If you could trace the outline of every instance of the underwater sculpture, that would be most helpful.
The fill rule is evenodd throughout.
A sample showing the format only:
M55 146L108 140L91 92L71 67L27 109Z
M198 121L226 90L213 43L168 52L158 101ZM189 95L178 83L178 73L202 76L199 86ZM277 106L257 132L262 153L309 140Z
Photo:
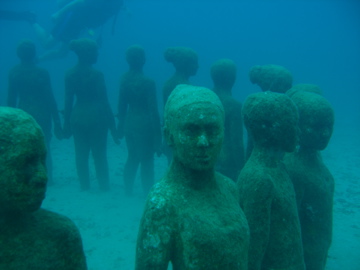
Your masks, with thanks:
M331 137L334 123L334 113L331 105L325 98L315 92L297 91L292 93L291 98L298 107L300 119L300 146L298 150L285 156L285 164L294 185L297 201L300 221L302 232L302 240L303 244L305 265L307 270L325 270L328 251L331 244L332 236L332 220L334 188L334 180L332 175L322 160L320 152L326 148Z
M10 70L9 75L8 96L7 105L11 107L16 107L21 109L32 115L41 127L45 137L45 141L47 149L47 158L46 163L49 183L52 183L52 158L50 145L52 134L52 122L54 125L54 133L57 139L62 139L62 132L59 114L54 96L52 90L50 78L48 71L36 65L36 48L34 43L29 40L22 40L17 47L17 54L21 62Z
M198 57L196 52L190 48L184 47L168 47L164 53L164 57L166 61L172 63L175 68L175 72L165 83L163 87L163 103L165 107L165 105L169 96L176 86L180 84L190 84L189 78L196 75L198 67ZM163 154L167 157L168 164L170 164L172 157L171 149L167 145L166 141L163 141L162 150Z
M107 138L108 130L110 130L115 143L119 143L116 132L114 116L112 112L108 101L103 73L93 68L92 65L97 62L98 50L97 44L93 41L88 39L79 39L71 42L70 47L78 56L78 64L67 71L65 79L65 98L64 121L63 133L66 138L74 136L76 163L77 172L82 190L86 190L90 188L89 168L89 156L91 151L92 153L95 165L97 179L99 183L100 189L105 190L109 189L109 177L107 157ZM74 105L74 98L76 100Z
M255 65L250 69L249 76L251 83L256 84L264 91L269 91L281 93L284 93L292 87L293 78L291 73L287 69L282 66L276 65ZM246 159L248 159L250 155L253 148L253 141L252 137L248 133L248 137L246 149Z
M322 91L320 87L318 85L312 84L297 84L293 86L286 92L287 95L291 97L293 94L294 93L300 91L304 91L309 92L316 93L320 95L322 95Z
M244 152L243 129L243 123L241 114L242 104L232 97L232 89L236 79L236 65L231 59L220 59L213 64L211 68L211 75L214 85L213 90L219 97L223 105L225 112L225 130L223 147L217 163L216 169L226 176L236 181L239 174L244 164Z
M196 75L198 67L198 57L196 52L190 48L184 47L170 47L165 50L164 55L166 61L172 63L175 68L175 73L165 83L163 87L163 101L165 105L168 98L171 93L175 88L179 84L189 84L189 78Z
M275 92L284 93L292 87L293 78L291 73L285 68L281 66L277 65L255 65L250 69L249 76L250 80L253 84L257 84L263 91L270 91Z
M271 269L296 270L304 270L304 264L300 224L297 210L295 194L292 182L284 167L283 160L284 154L295 150L298 138L298 114L296 106L287 95L268 91L250 95L246 100L243 107L244 123L254 140L254 148L250 157L241 172L237 184L239 189L240 203L248 221L250 232L249 263L249 270Z
M7 107L0 107L0 233L0 269L13 270L41 269L48 270L83 270L87 269L81 238L78 230L72 221L65 216L40 208L42 202L45 197L47 179L45 163L46 150L43 134L40 127L30 115L21 110Z
M221 149L224 133L224 110L220 100L211 90L205 88L186 85L178 85L170 96L165 107L165 120L164 135L174 154L170 167L164 178L154 185L148 196L139 230L136 252L136 269L140 270L153 269L167 269L169 263L173 264L173 269L206 269L243 270L247 269L247 258L249 235L247 222L238 202L238 195L236 191L236 186L231 179L215 172L215 166L218 155Z
M143 72L143 67L145 63L145 52L143 48L139 46L130 46L126 52L126 59L129 65L129 70L121 77L118 107L118 117L119 121L118 128L119 139L125 136L128 153L128 157L124 169L124 176L125 192L128 196L132 194L134 181L138 167L141 166L141 178L144 194L147 195L154 182L154 152L160 155L161 143L161 130L160 119L158 111L155 82L151 79L145 76Z

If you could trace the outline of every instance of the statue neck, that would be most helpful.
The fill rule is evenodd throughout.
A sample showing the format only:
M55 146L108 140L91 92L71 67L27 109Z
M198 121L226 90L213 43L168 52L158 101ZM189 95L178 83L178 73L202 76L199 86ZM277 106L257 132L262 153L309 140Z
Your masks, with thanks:
M259 145L255 145L253 151L252 149L251 157L256 159L268 167L277 167L282 161L285 154L285 151L282 150L277 148L260 146Z
M203 170L197 170L191 169L185 166L180 162L175 159L171 163L169 171L167 175L171 180L177 183L181 183L181 184L190 188L199 190L204 189L213 188L216 183L215 172L214 168Z

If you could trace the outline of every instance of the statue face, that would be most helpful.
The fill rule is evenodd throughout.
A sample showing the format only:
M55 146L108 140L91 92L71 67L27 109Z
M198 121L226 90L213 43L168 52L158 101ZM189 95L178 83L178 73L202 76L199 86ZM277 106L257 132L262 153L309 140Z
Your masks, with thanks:
M332 112L330 109L322 111L315 113L310 117L303 118L301 125L300 124L301 133L300 146L304 148L318 150L324 150L327 146L332 135L334 122L334 117Z
M10 213L33 212L40 208L42 202L45 197L46 186L47 180L45 164L46 150L43 137L40 132L37 134L23 134L16 141L16 146L8 148L12 150L10 150L0 153L1 160L4 161L0 166L0 212Z
M189 168L195 170L207 170L214 167L219 153L221 149L224 135L224 125L222 113L217 107L210 103L197 103L182 107L179 112L180 117L177 122L172 125L172 130L170 130L171 138L171 144L173 148L174 155L174 159Z

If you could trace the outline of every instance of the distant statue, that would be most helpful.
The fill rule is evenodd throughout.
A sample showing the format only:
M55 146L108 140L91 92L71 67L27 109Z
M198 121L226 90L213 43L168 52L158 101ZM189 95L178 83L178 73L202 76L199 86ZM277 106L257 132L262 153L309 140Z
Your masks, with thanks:
M92 153L95 165L97 179L101 190L109 190L109 175L107 157L107 140L108 130L110 130L115 143L120 143L116 133L115 120L108 101L103 73L93 68L92 65L97 62L98 50L97 44L93 41L88 39L79 39L71 42L70 47L78 56L78 64L67 71L65 79L65 89L64 132L64 137L69 138L72 134L74 137L77 171L82 191L90 189L89 164L89 154Z
M226 59L221 59L214 63L211 68L211 75L214 85L213 89L220 99L223 105L225 112L225 133L223 147L217 163L217 170L226 176L236 181L241 170L244 165L244 152L243 129L243 123L241 114L242 104L232 97L232 89L236 79L236 65L232 60Z
M305 270L304 264L301 231L293 185L283 163L283 157L285 153L294 151L298 140L298 114L296 106L287 95L268 91L250 95L245 102L243 108L244 123L254 140L254 148L250 157L241 172L237 184L239 189L240 203L248 221L250 230L249 270L275 269L294 270Z
M52 129L54 125L54 134L58 139L62 139L62 132L59 114L54 96L52 90L50 77L48 71L36 65L36 49L34 43L29 40L24 40L17 46L17 54L21 62L10 70L9 75L8 95L7 106L16 107L21 109L33 116L42 129L45 136L45 141L47 149L47 170L49 181L49 183L52 183L52 160L50 143L52 135Z
M169 169L164 178L155 184L148 197L139 230L136 253L136 269L140 270L167 269L169 262L176 269L220 269L243 270L247 269L247 259L249 235L247 222L238 202L238 196L235 185L231 179L215 172L215 166L217 158L220 152L224 135L224 110L220 100L212 91L205 88L186 85L178 85L169 97L165 107L165 121L164 132L167 142L172 149L174 156Z
M190 84L189 78L196 75L198 68L198 58L197 54L193 49L185 47L170 47L165 50L164 55L166 61L172 63L175 68L175 72L165 83L163 87L163 103L165 107L165 105L169 96L176 86L180 84ZM172 157L171 149L167 145L165 141L163 141L163 147L162 151L167 158L169 164L170 164Z
M249 77L251 82L258 85L263 91L270 91L275 92L284 93L292 87L293 78L291 73L284 67L277 65L256 65L251 68L249 73Z
M292 87L293 79L292 75L289 70L282 66L276 65L255 65L250 69L249 76L251 83L256 84L260 87L262 91L269 91L281 93L285 93L287 91ZM248 134L246 152L246 159L248 159L250 155L253 148L253 141L252 137Z
M131 195L133 191L133 185L138 167L141 166L141 177L144 193L147 195L154 182L154 152L160 155L161 149L161 128L157 102L155 82L151 79L145 76L143 72L143 67L146 61L144 48L138 46L130 46L126 52L126 59L129 65L129 69L121 78L119 99L118 104L118 116L119 120L118 131L120 140L125 136L127 145L128 155L124 170L124 177L125 191L127 195Z
M48 270L87 270L86 262L79 231L71 220L59 214L40 208L46 192L47 177L45 163L46 149L43 132L40 127L30 115L21 110L7 107L0 107L0 191L0 269L13 270L39 269Z
M325 98L315 92L297 91L292 93L291 98L298 107L300 118L300 146L298 150L285 156L285 164L294 185L298 206L299 215L302 232L302 239L304 250L304 257L307 270L324 270L332 237L333 204L334 188L334 180L332 175L322 160L320 151L326 149L332 134L334 122L334 113L331 105Z

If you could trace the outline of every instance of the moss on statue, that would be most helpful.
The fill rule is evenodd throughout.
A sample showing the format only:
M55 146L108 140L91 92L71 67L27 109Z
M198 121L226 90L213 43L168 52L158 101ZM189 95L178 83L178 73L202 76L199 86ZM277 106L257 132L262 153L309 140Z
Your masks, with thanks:
M240 196L240 204L245 214L249 224L250 232L249 263L249 270L271 269L304 270L303 252L301 240L301 232L297 209L294 189L291 180L284 167L282 160L284 153L294 151L298 136L298 115L296 107L289 97L283 94L268 91L251 95L246 99L243 108L244 123L254 140L254 148L249 159L241 172L237 183Z
M235 185L232 180L216 173L214 169L217 157L221 149L224 131L224 111L221 102L213 92L205 88L196 87L185 85L178 85L170 96L165 107L165 124L164 131L167 142L173 150L174 156L168 172L153 188L148 196L139 230L136 253L136 269L166 269L171 261L174 269L214 269L243 270L247 269L247 257L249 236L247 223L244 215L238 204L238 198Z
M251 68L249 75L250 80L253 84L257 84L263 91L271 91L275 92L284 93L292 87L292 83L293 79L291 73L285 68L281 66L277 65L256 65Z
M131 195L133 190L133 186L136 175L137 169L140 165L142 185L145 195L147 195L154 182L154 152L160 154L161 144L161 132L160 119L158 111L155 82L143 74L143 67L145 63L145 52L143 48L139 46L130 46L126 52L126 59L129 65L129 70L121 77L118 107L118 117L119 121L118 128L118 132L120 139L125 135L128 153L128 157L124 169L124 181L126 194Z
M225 112L225 130L223 146L216 167L217 171L236 181L239 174L244 164L244 153L243 130L243 123L241 115L242 104L232 97L232 89L236 79L236 65L231 59L220 59L211 66L211 75L214 85L213 89L220 99L223 105Z
M287 154L285 158L286 167L293 182L295 189L302 232L302 239L304 250L304 257L307 270L324 270L326 265L327 256L332 238L332 220L334 188L334 180L332 175L322 160L320 151L325 149L331 137L334 123L334 113L332 107L326 99L317 93L310 92L306 91L298 91L290 96L298 107L300 118L300 147L296 152Z
M166 61L172 63L175 68L175 72L165 83L163 87L163 104L165 105L169 96L176 86L180 84L190 84L189 79L192 76L196 75L198 67L198 57L195 51L190 48L184 47L168 47L164 53L164 57ZM163 141L162 149L162 153L167 157L168 163L170 164L172 157L171 149L167 145L165 141Z
M321 95L322 95L322 91L320 87L314 84L297 84L293 86L286 92L287 95L291 97L291 96L299 91L302 91L315 93Z
M45 197L47 179L45 165L46 151L43 134L39 126L31 116L19 109L0 107L0 239L0 269L13 270L41 269L48 270L56 269L61 270L82 270L87 269L80 234L72 221L61 215L40 208L42 202Z

